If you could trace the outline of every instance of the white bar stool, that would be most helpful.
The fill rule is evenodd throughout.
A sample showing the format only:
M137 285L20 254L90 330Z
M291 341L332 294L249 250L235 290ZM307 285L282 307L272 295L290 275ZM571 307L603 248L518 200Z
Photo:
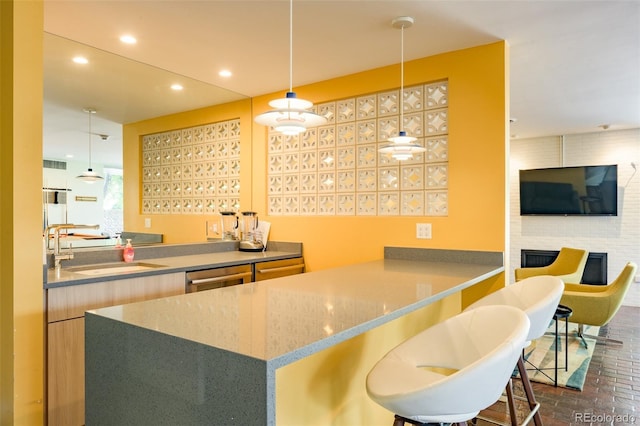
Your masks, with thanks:
M522 310L508 306L486 306L454 316L423 331L394 348L379 361L367 375L366 386L369 398L395 414L393 426L402 426L407 422L414 425L426 423L458 423L462 425L498 400L513 371L513 367L521 355L529 330L529 320Z
M526 278L509 285L484 297L466 308L465 312L482 307L494 305L507 305L522 309L529 318L531 324L527 340L527 346L531 341L543 336L551 323L564 290L564 282L556 276L543 275ZM536 401L531 384L528 377L522 354L517 361L518 369L529 406L530 412L522 424L526 424L533 418L535 426L542 426L542 420L539 412L540 404ZM515 426L517 422L514 398L512 390L511 380L508 380L506 388L511 424Z

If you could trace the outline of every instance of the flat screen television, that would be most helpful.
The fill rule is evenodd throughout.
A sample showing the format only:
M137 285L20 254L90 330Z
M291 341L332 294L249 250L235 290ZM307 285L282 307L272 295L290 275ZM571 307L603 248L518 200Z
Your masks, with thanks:
M519 170L520 186L520 215L601 216L617 216L617 165L563 167L523 170Z

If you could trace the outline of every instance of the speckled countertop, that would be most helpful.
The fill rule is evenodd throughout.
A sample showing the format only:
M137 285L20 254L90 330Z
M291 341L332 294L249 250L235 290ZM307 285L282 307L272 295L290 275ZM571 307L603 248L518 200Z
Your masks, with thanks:
M91 312L114 320L266 361L274 368L290 363L350 338L462 290L503 271L502 265L467 262L464 258L450 261L407 260L388 258L387 259L242 285L95 310Z
M118 263L124 266L129 265L121 260L121 249L86 251L78 251L74 262L63 261L64 266L58 270L51 268L47 270L47 280L45 284L46 289L129 278L198 270L255 263L266 261L294 258L302 255L302 245L298 243L269 242L267 251L259 252L243 252L237 250L235 244L219 243L188 244L180 245L166 245L154 247L142 247L136 248L134 262L141 262L154 265L154 268L130 272L118 272L91 276L71 271L75 267L80 266L93 265L97 267L105 263L111 264Z

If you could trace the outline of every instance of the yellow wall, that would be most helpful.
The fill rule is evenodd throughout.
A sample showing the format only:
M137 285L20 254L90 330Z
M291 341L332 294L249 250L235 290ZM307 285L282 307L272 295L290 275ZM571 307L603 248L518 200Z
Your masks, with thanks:
M267 158L266 129L252 122L247 130L244 116L242 134L246 136L245 129L252 133L251 156L242 158L241 181L241 209L258 211L260 217L272 223L270 240L303 242L305 259L309 271L381 258L384 246L396 246L505 251L506 193L506 160L508 117L508 46L504 41L412 61L405 63L405 86L445 79L449 80L449 217L443 217L291 217L267 216L267 196L266 192ZM222 106L213 110L191 112L125 127L125 229L146 232L142 225L144 216L138 214L140 201L139 174L139 147L133 147L143 134L223 120L228 106ZM312 100L317 103L397 88L399 84L399 64L316 83L295 89L299 97ZM167 242L204 240L205 221L212 217L194 216L152 215L153 231L165 234ZM432 240L416 240L414 227L417 222L432 222L433 236ZM268 101L284 94L280 92L252 99L253 112L257 114L269 110ZM242 149L247 148L247 140L243 136ZM228 107L233 110L239 105L234 104Z
M23 1L1 0L0 5L0 232L0 425L38 425L44 423L44 381L43 306L41 210L42 161L42 106L43 72L42 64L43 6L41 1Z
M280 426L323 425L343 426L362 425L390 425L393 421L393 414L375 403L366 393L366 377L377 361L395 346L432 325L440 322L460 312L460 293L455 293L404 316L276 370L276 424Z
M396 246L503 251L505 247L505 201L506 187L505 156L507 113L507 88L506 73L508 54L506 43L502 42L476 48L463 50L407 62L405 66L405 86L445 79L449 79L449 217L269 217L272 239L286 241L299 239L304 243L305 263L312 269L321 269L355 262L381 258L383 246ZM319 103L398 87L399 65L359 73L297 89L298 96ZM263 128L257 125L254 134L254 208L259 212L266 212L266 183L257 177L266 175L267 162ZM431 222L433 238L429 240L416 240L415 235L416 222ZM271 95L254 99L254 111L261 112L268 109L266 103L275 96Z

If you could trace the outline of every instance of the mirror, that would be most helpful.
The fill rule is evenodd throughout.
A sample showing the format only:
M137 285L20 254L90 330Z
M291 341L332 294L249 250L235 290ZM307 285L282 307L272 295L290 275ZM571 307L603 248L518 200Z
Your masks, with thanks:
M105 195L104 183L117 181L122 169L122 125L143 120L214 105L246 99L245 95L240 94L98 49L49 33L44 32L44 45L43 160L44 158L43 189L43 229L53 223L100 224L100 230L85 233L94 234L106 233L108 238L87 238L74 243L74 247L104 245L114 242L118 224L114 224L113 212L106 211L118 203ZM107 180L92 184L81 181L75 177L90 167ZM82 56L89 61L85 64L74 63L72 58ZM88 113L83 111L87 107L96 109L89 122ZM183 86L180 91L170 89L175 83Z

